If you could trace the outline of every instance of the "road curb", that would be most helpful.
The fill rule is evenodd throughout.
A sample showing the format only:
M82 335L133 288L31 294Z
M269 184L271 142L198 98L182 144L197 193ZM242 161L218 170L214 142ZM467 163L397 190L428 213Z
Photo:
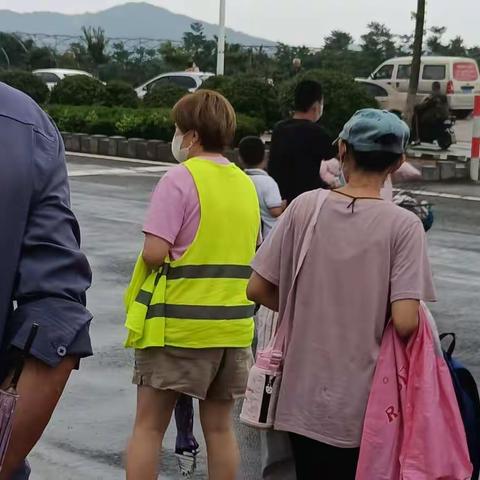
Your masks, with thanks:
M120 136L90 135L79 133L61 132L65 145L66 150L71 154L94 155L101 155L126 159L133 159L170 164L177 164L171 152L171 144L160 140L148 140L140 138L128 138ZM470 159L464 155L457 155L450 152L428 152L409 149L406 154L410 162L421 171L423 181L434 182L458 179L469 179L469 165ZM229 149L224 154L229 160L237 164L239 163L238 154L238 149Z
M66 151L72 154L78 153L96 155L103 155L114 157L143 160L173 164L177 163L171 152L171 143L160 140L148 140L140 138L128 138L120 136L90 135L82 133L61 132ZM231 162L238 163L238 155L237 150L229 149L224 154Z
M413 148L407 150L407 157L410 162L421 171L422 179L429 182L469 179L469 168L470 160L469 156L462 154L457 154L446 151L431 151L417 150Z

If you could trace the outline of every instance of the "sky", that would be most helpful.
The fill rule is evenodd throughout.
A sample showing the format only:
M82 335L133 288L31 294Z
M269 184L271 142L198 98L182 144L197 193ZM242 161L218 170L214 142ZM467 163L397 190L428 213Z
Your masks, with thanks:
M384 23L395 33L409 33L414 30L410 13L416 9L417 0L227 0L227 23L229 27L260 37L295 45L321 46L323 38L333 29L348 31L358 40L368 23L374 20ZM480 31L479 22L472 19L480 19L480 0L427 0L427 26L446 26L449 37L461 35L469 46L480 45ZM97 11L123 3L127 0L14 0L0 0L0 9L12 9L19 12L42 11L46 10L67 13L83 13L87 11ZM146 0L150 3L202 20L214 23L218 21L218 10L219 0Z

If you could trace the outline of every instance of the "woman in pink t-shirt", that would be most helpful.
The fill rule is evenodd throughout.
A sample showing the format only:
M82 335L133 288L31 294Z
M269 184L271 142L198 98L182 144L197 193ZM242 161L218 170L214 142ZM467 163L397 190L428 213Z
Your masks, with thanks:
M422 223L414 214L382 199L381 190L386 178L401 165L409 135L408 127L394 115L380 110L366 109L356 113L341 132L339 149L347 184L331 193L322 206L307 255L296 280L291 318L282 318L288 294L292 287L294 274L306 227L311 221L319 197L316 191L306 193L293 202L259 251L253 263L254 271L247 292L250 299L278 311L281 321L291 321L291 326L275 420L275 429L289 432L298 479L354 480L364 417L371 384L385 324L390 314L396 330L405 338L417 329L419 300L434 301L435 295Z

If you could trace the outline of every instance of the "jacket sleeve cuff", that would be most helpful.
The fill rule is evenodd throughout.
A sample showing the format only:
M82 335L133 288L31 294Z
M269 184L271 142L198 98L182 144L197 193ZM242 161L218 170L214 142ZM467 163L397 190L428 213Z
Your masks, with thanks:
M37 323L39 327L37 335L30 352L31 355L50 366L55 367L68 355L74 355L82 358L92 355L92 349L88 329L92 316L90 312L80 303L56 298L46 298L19 305L13 314L12 322L14 330L10 345L18 348L23 349L33 323Z

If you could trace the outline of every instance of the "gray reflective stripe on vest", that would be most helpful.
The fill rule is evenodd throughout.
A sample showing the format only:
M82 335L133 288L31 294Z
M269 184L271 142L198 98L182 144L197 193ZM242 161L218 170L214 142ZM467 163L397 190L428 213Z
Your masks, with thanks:
M148 306L150 305L153 294L149 292L142 290L141 290L137 296L136 301L136 302L146 306Z
M149 306L146 318L149 319L157 317L200 320L230 320L250 318L254 315L255 309L255 305L227 306L210 306L188 305L157 304Z
M249 279L252 271L251 267L244 265L187 265L185 266L165 268L166 272L167 279L179 279L183 278L188 279L216 278L235 279Z

